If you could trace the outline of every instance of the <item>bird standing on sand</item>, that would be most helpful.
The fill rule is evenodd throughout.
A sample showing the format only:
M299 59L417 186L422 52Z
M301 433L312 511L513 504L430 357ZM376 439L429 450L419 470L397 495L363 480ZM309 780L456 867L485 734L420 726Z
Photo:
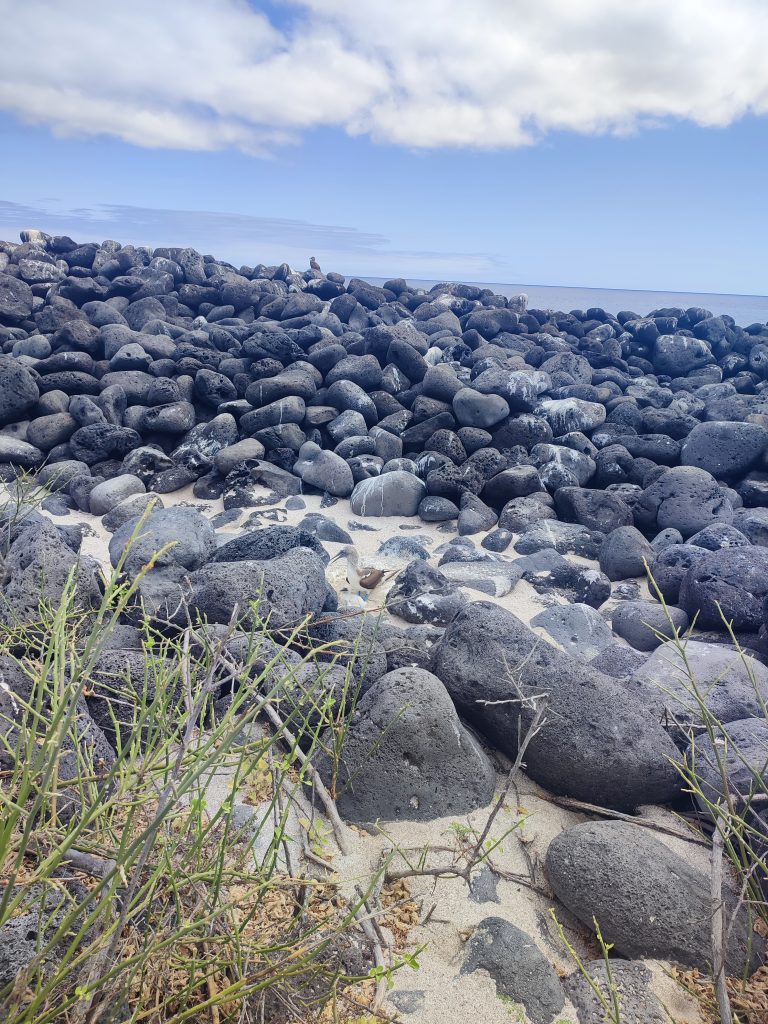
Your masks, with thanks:
M331 560L332 562L342 559L346 559L346 579L349 590L367 599L367 592L373 591L383 580L395 574L393 570L388 570L359 565L359 555L357 549L353 546L347 545L336 555Z

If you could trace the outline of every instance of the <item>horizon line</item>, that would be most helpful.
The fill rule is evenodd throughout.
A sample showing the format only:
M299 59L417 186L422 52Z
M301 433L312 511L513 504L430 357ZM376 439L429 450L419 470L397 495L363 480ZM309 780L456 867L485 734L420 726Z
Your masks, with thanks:
M416 277L409 280L435 284L449 283L483 285L487 288L497 284L506 287L567 289L582 291L638 292L648 294L683 294L707 296L741 298L768 299L768 295L757 293L739 293L700 291L689 289L651 288L643 288L552 284L493 281L482 281L463 278L459 279ZM369 275L383 281L396 279L394 275L380 275ZM355 276L365 279L364 275L360 274Z

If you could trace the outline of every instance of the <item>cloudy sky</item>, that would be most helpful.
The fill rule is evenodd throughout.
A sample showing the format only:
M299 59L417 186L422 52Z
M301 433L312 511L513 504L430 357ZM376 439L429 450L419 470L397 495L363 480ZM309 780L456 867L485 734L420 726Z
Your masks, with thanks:
M0 236L15 238L22 227L148 244L191 244L237 263L288 261L304 267L312 254L329 270L381 276L765 294L768 290L766 243L768 236L768 2L764 0L383 0L66 0L0 0Z

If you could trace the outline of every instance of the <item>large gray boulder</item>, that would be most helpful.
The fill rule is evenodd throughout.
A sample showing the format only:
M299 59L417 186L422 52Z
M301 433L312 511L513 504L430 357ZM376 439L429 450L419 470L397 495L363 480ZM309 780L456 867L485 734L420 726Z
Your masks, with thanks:
M68 871L56 872L49 884L29 883L13 888L13 898L23 891L22 898L16 910L0 927L0 988L13 985L23 971L28 970L31 982L38 970L44 975L50 974L60 962L70 946L72 929L78 930L88 912L89 890ZM71 920L65 927L65 920L69 915ZM54 942L60 931L60 938Z
M678 529L685 539L715 522L731 523L734 509L712 475L703 469L692 466L680 466L666 471L643 491L634 507L634 516L638 526L650 532L671 528Z
M44 609L50 613L59 607L66 590L70 574L74 571L74 607L85 613L98 607L102 598L100 569L93 559L79 556L67 543L62 534L50 521L39 515L32 515L23 524L9 548L5 561L5 574L0 593L0 622L8 626L38 622Z
M193 508L177 507L159 509L150 513L142 524L140 517L128 520L112 536L109 546L111 564L116 567L125 553L124 569L133 579L153 557L156 570L173 567L188 571L197 569L212 557L216 547L216 535L209 521Z
M492 394L481 394L473 388L462 388L453 396L452 403L454 413L459 424L465 426L488 428L493 426L509 416L510 409L506 401L498 395Z
M619 603L612 614L612 627L614 632L625 640L638 651L652 651L665 641L683 635L689 624L689 618L683 610L671 605L664 606L655 602L639 600L630 600Z
M734 511L733 526L746 536L753 545L768 547L768 508L739 508Z
M764 718L749 718L730 722L715 734L715 742L707 735L700 736L686 751L686 761L699 780L705 800L699 800L705 806L730 799L741 809L756 795L764 795L768 789L768 721ZM753 809L763 813L765 808L754 802Z
M527 1020L535 1024L549 1024L565 1005L563 990L557 972L532 938L509 921L499 917L490 917L480 922L467 944L465 958L461 970L462 975L479 970L485 970L495 982L498 995L523 1006Z
M387 673L375 682L360 699L343 746L341 762L335 780L339 810L343 817L356 821L397 820L428 820L439 817L464 814L491 801L494 792L496 776L488 757L460 722L449 696L439 679L423 669L407 667ZM326 783L333 782L336 769L330 759L324 757L319 766Z
M682 465L695 466L708 472L718 479L740 476L747 472L758 459L768 445L768 429L755 423L709 421L695 426L683 442L680 459Z
M300 448L297 461L293 468L294 473L300 477L304 483L317 488L334 496L347 497L353 492L354 481L351 469L342 457L334 452L322 449L315 442L307 441Z
M400 516L405 517L416 515L421 501L427 494L426 486L420 478L403 470L395 470L376 477L362 480L355 486L350 498L352 513L362 517Z
M247 532L227 541L218 548L213 557L214 561L232 562L244 560L261 561L279 557L297 547L311 548L326 564L330 558L322 544L314 533L301 527L278 524L262 529Z
M559 487L555 494L555 507L559 516L567 521L576 522L589 529L607 534L620 527L632 525L632 512L627 504L618 496L612 492L569 486Z
M40 706L42 718L47 724L38 723L38 735L50 728L54 712L49 699L38 691L40 665L15 660L6 655L0 655L0 761L0 770L12 770L16 765L16 757L27 757L29 736L28 732L29 714L24 708L31 706ZM57 810L62 820L67 820L68 810L80 803L79 780L89 765L107 769L115 761L115 753L103 732L91 717L84 697L78 697L70 729L63 739L57 763L57 772L60 783L73 782L72 789L60 789Z
M9 356L0 356L0 427L24 419L37 403L39 396L38 386L32 374L24 365Z
M519 698L547 700L546 722L529 746L526 755L527 772L538 782L553 791L599 804L628 809L643 803L664 803L679 792L679 780L670 760L678 755L673 743L652 715L619 683L570 657L536 636L512 614L489 602L476 602L467 607L449 624L435 654L433 669L446 686L459 711L505 753L516 756L519 725L524 733L532 718L532 709Z
M420 624L444 625L451 621L466 603L455 582L449 579L439 570L429 565L420 559L415 559L399 574L387 595L386 606L391 613L411 623Z
M611 581L617 581L635 577L646 577L646 562L650 565L656 554L651 545L636 527L627 525L615 529L606 536L599 551L599 560L600 568Z
M515 551L521 554L529 554L546 549L552 549L561 554L574 554L584 558L595 559L598 555L605 536L601 532L590 530L579 524L559 522L555 519L546 518L526 528L514 546ZM542 511L550 511L541 505Z
M267 622L269 630L297 626L309 615L319 614L325 602L327 591L323 562L314 551L304 548L294 548L282 556L263 561L245 560L230 562L212 562L193 572L189 578L188 600L190 611L209 622L228 623L235 612L246 623Z
M653 364L657 372L669 375L673 377L684 376L692 370L700 368L715 361L711 350L705 341L688 336L673 334L675 335L662 335L656 340L653 352Z
M33 445L16 437L0 434L0 464L9 464L26 468L33 468L41 464L45 457L43 452Z
M90 493L89 501L91 514L98 516L102 516L108 513L117 505L124 500L136 495L143 495L146 489L144 483L137 477L130 474L121 474L96 485Z
M701 707L694 688L709 710L721 723L760 716L768 698L768 668L748 655L740 653L731 646L708 643L689 639L684 642L684 657L675 642L667 642L658 647L632 678L632 689L658 721L669 722L677 735L676 722L685 729L691 724L700 725L702 721Z
M557 897L585 926L592 928L595 917L606 942L614 945L616 953L628 958L657 958L708 971L711 961L711 915L709 878L644 828L621 821L593 821L575 825L558 834L548 848L545 865L547 877ZM757 935L752 936L752 952L748 952L749 929L745 912L738 915L727 951L727 973L739 976L748 962L751 970L757 969L762 942ZM735 895L726 888L726 907L735 909Z
M542 401L536 409L536 413L544 416L549 423L555 436L559 436L575 431L587 433L599 426L606 420L606 408L599 403L573 398Z
M709 551L692 565L683 578L680 588L679 602L691 618L696 614L698 627L725 630L724 620L732 623L733 630L755 632L763 625L764 602L768 594L768 549L754 546Z
M572 656L582 661L590 661L613 642L612 632L610 626L599 612L587 604L576 603L553 605L536 615L531 621L531 625L541 628L561 647Z
M156 658L141 649L110 648L101 653L92 667L88 681L86 701L90 715L114 747L124 747L139 728L139 740L143 743L151 729L157 728L157 722L151 723L145 718L140 726L139 721L142 705L151 705L155 699L157 691L156 679L162 668L169 669L162 659Z

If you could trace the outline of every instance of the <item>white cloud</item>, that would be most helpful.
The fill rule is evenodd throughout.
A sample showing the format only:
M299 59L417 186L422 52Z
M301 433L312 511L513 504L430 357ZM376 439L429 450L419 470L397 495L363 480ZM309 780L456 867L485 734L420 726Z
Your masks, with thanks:
M110 134L140 146L208 150L233 147L260 154L295 140L309 127L333 126L380 141L415 147L503 147L530 144L552 130L623 133L649 122L681 117L703 125L726 125L747 113L768 113L768 3L764 0L471 0L298 0L286 5L289 27L280 28L245 0L0 0L0 108L66 135Z

